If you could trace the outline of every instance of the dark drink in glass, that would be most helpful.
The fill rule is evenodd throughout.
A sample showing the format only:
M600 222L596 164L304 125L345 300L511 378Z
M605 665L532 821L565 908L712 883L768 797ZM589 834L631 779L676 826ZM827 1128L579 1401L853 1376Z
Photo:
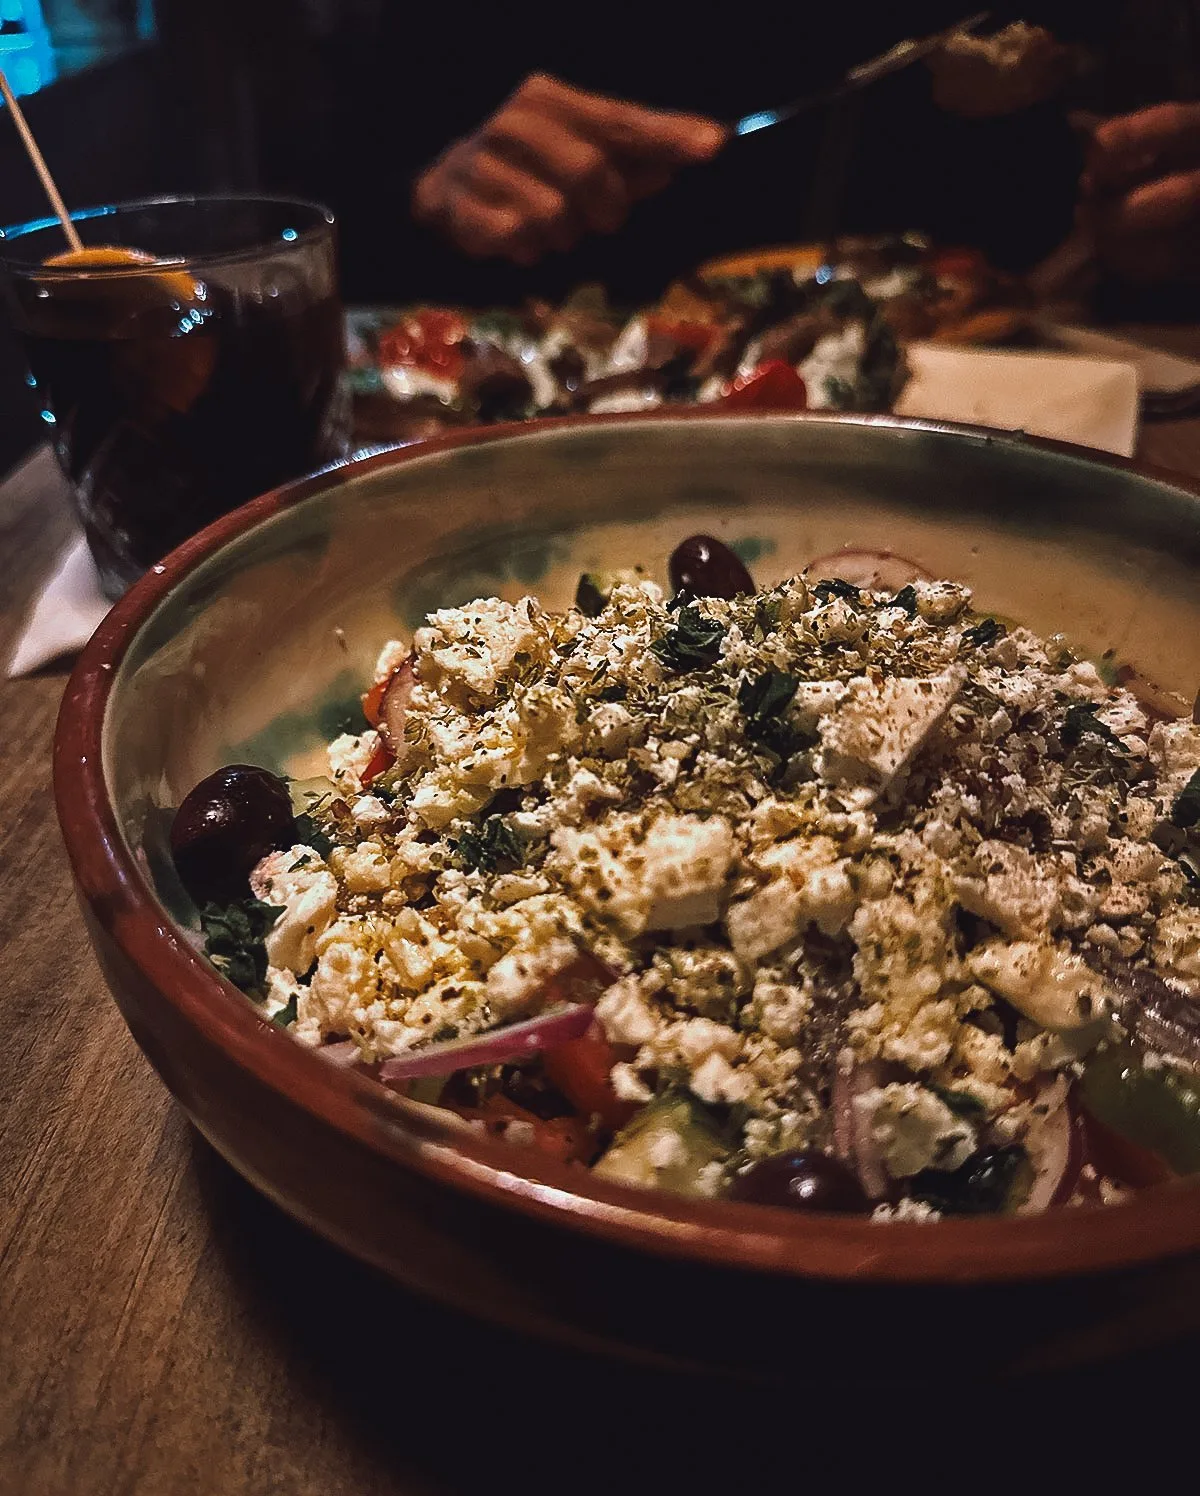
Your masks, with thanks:
M60 227L43 223L0 232L0 285L28 358L31 376L106 590L113 598L170 549L220 515L256 495L344 455L349 430L341 378L344 332L336 275L333 216L317 206L275 199L163 199L72 215L86 246L122 246L145 258L135 263L52 262L62 247Z

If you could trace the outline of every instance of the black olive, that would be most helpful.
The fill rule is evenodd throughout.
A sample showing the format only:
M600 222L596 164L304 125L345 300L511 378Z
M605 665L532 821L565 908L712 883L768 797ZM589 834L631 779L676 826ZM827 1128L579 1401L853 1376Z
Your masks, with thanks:
M1012 1144L975 1152L955 1171L924 1170L913 1177L911 1188L912 1196L946 1215L973 1215L998 1213L1005 1209L1012 1195L1018 1174L1026 1159L1025 1150L1020 1145Z
M461 381L463 394L469 400L474 400L480 421L491 422L525 418L532 395L532 388L526 373L518 361L500 349L486 347L468 364Z
M694 597L714 597L730 599L743 594L754 594L755 584L741 560L723 543L711 536L695 535L686 539L678 545L670 557L669 574L674 593L686 592Z
M730 1197L743 1202L786 1207L797 1210L853 1214L865 1214L872 1208L859 1181L848 1167L832 1157L817 1150L794 1150L757 1161L732 1181Z
M197 784L183 801L172 823L170 843L175 865L185 888L197 903L228 904L247 897L249 873L268 852L291 844L294 834L294 818L288 787L282 779L259 767L237 764L224 767Z

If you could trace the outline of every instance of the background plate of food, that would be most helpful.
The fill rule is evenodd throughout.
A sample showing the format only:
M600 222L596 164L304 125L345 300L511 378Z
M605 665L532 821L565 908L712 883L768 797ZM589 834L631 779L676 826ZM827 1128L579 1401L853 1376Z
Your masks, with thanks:
M917 235L761 250L707 263L650 306L630 311L612 306L601 287L582 287L558 307L534 301L520 309L477 311L439 307L358 311L350 319L351 380L359 438L365 441L417 441L458 426L568 414L630 413L667 404L711 404L733 409L881 412L896 409L930 418L963 419L1078 442L1129 455L1136 439L1137 380L1113 359L981 360L974 347L1032 342L1033 304L1021 282L992 268L976 250L935 249Z

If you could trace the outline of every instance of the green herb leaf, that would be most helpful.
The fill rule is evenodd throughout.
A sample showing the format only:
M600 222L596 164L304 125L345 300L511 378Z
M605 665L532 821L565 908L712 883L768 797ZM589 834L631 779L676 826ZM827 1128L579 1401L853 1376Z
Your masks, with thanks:
M918 602L917 595L912 584L906 584L890 601L886 606L902 608L910 618L916 615Z
M1099 674L1106 685L1114 686L1120 683L1120 677L1121 669L1116 660L1114 651L1110 649L1104 652L1094 663Z
M1060 732L1060 737L1064 747L1071 749L1078 747L1085 735L1090 735L1123 752L1124 748L1120 740L1107 725L1097 719L1098 704L1083 701L1068 706Z
M965 641L977 647L984 648L993 644L1006 635L1007 630L1005 625L995 618L986 617L978 624L964 631L963 637Z
M747 719L747 732L777 718L794 698L799 682L796 677L772 670L755 677L745 677L740 684L738 695L739 704Z
M469 333L475 342L489 341L504 349L514 340L528 337L528 330L524 319L519 313L501 308L478 313L472 320Z
M837 376L827 376L823 383L824 394L829 408L840 411L854 410L856 403L856 388L852 382Z
M986 1111L984 1104L975 1096L968 1092L931 1086L930 1088L956 1116L968 1119L981 1117Z
M771 670L755 677L745 677L739 686L738 702L746 718L745 732L748 739L767 748L784 760L808 744L808 740L783 714L795 695L799 682L797 677Z
M264 937L283 913L283 909L252 898L224 907L208 903L200 912L201 925L205 938L205 951L214 966L231 982L249 995L261 999L268 963Z
M838 578L827 578L817 582L814 588L814 594L820 603L827 604L835 597L857 604L861 601L861 589L845 580Z
M319 824L310 813L305 812L296 816L294 822L296 842L313 848L323 859L327 859L333 848L334 842L321 828Z
M488 872L496 870L500 863L505 862L520 865L524 862L525 848L523 841L500 815L490 815L479 829L465 831L454 845L455 852L468 868Z
M599 577L592 573L583 573L579 579L575 595L575 606L588 617L593 618L598 617L608 602L608 594L602 590Z
M673 627L651 647L661 661L670 668L683 672L699 667L712 665L718 658L726 630L720 623L703 615L694 604L683 604L677 611Z
M287 1028L297 1020L297 995L294 991L290 995L285 1007L272 1016L271 1023L275 1026L282 1028Z
M1197 770L1177 797L1173 806L1171 820L1176 827L1187 829L1200 824L1200 770Z
M759 597L756 604L755 615L755 622L764 637L772 632L778 627L782 617L783 598L774 594Z
M912 1179L912 1195L946 1215L974 1215L999 1213L1009 1204L1018 1175L1026 1161L1026 1151L1019 1145L1014 1144L973 1154L959 1169L953 1171L923 1170Z

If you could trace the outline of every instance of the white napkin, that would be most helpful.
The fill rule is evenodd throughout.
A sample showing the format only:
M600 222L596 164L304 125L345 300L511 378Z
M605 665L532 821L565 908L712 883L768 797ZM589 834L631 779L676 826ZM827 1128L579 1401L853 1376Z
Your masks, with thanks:
M32 605L7 665L7 675L12 678L28 674L82 648L112 605L101 590L97 572L81 530L76 526L57 563Z
M1141 390L1145 394L1174 394L1200 384L1200 361L1170 353L1088 328L1042 320L1038 324L1039 335L1048 343L1075 352L1128 363L1136 369Z
M895 407L897 414L991 426L1081 444L1132 457L1137 441L1139 401L1138 373L1131 363L1066 354L969 349L934 343L916 343L905 351L912 374Z

